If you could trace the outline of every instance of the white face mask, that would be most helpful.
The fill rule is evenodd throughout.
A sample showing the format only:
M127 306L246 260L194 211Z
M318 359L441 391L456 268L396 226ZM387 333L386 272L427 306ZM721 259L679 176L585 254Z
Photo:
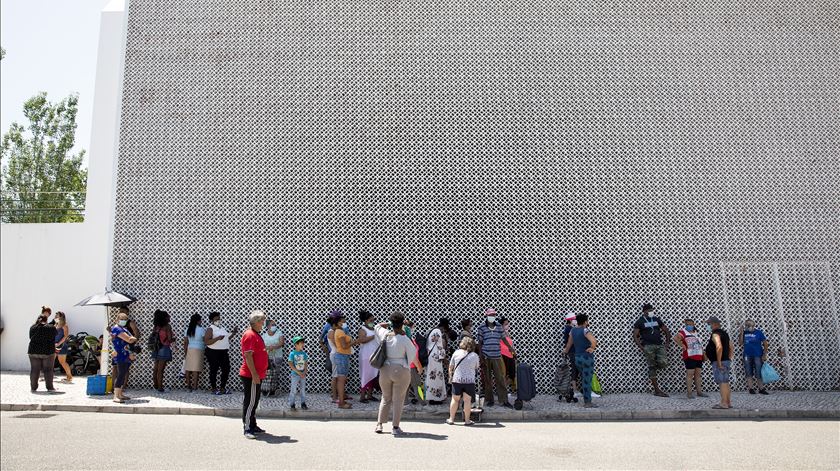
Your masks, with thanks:
M488 323L493 324L496 322L496 317L494 316L488 316L486 319Z
M214 322L213 320L213 325L219 327L221 327L221 320L215 320Z

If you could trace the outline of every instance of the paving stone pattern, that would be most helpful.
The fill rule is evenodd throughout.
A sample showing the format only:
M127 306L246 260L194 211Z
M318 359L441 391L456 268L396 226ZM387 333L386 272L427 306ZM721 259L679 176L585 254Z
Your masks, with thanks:
M710 409L718 397L716 393L711 393L709 398L688 399L676 392L669 398L660 398L643 394L607 394L595 401L600 407L594 410L585 410L579 404L567 404L552 396L541 395L525 405L524 411L515 411L497 406L487 409L483 420L547 420L570 419L608 419L612 420L669 418L674 419L742 417L747 418L840 418L840 392L789 392L785 391L763 396L738 392L733 395L734 410L716 411ZM45 410L95 411L121 413L188 414L235 416L241 415L242 395L236 391L229 395L215 396L206 391L190 392L179 388L163 394L152 390L128 390L132 400L122 405L113 403L110 396L86 396L84 378L79 378L72 384L55 384L61 394L46 394L41 382L42 392L33 394L29 391L28 376L20 373L3 372L0 377L0 402L4 410L40 409ZM323 394L310 394L307 401L310 411L290 411L285 395L261 398L259 411L262 416L285 417L307 419L374 419L379 403L354 403L352 410L340 410ZM446 406L419 406L407 405L406 418L422 420L443 420L448 412Z

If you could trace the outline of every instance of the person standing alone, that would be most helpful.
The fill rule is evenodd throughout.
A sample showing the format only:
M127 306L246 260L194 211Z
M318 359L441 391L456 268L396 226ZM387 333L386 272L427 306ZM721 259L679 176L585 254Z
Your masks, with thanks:
M254 310L249 316L249 328L244 333L241 340L241 349L243 360L239 373L243 383L244 392L242 417L244 429L244 436L249 439L255 439L255 434L265 432L257 425L255 413L260 400L260 382L265 379L268 366L268 354L263 340L260 334L267 316L261 310Z
M644 355L648 366L648 375L654 390L654 396L669 397L660 387L658 381L658 372L665 369L668 365L667 350L671 340L671 335L667 327L662 320L654 315L653 305L645 303L642 308L642 315L634 324L633 334L635 343ZM663 332L665 337L663 346Z

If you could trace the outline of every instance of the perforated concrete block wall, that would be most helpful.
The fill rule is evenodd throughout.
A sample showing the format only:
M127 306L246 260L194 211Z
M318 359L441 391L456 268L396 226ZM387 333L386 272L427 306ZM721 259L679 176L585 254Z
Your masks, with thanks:
M243 325L250 309L265 309L288 335L306 335L314 364L310 390L329 388L315 338L330 308L347 312L355 334L357 309L369 309L382 319L397 309L409 315L426 334L440 317L478 319L490 305L512 320L513 338L524 360L534 364L540 391L551 392L562 315L569 310L589 314L599 342L595 368L606 391L647 391L646 367L632 340L631 327L643 302L652 302L673 332L685 318L723 317L729 329L751 316L770 333L771 361L793 388L840 388L836 297L840 289L840 10L835 1L620 2L600 1L297 1L131 0L129 10L120 132L113 287L140 297L133 310L146 334L156 307L170 311L179 334L192 313L222 312L227 323ZM685 369L673 348L670 368L660 376L669 390L682 387ZM150 357L144 352L131 378L140 385L151 381ZM166 377L175 386L183 352L178 349ZM735 364L735 388L744 387L740 361ZM238 366L238 345L230 353Z

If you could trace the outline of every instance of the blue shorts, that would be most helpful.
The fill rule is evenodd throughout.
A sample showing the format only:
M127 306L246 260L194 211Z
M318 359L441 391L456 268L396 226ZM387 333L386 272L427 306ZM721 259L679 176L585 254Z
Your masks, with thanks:
M171 361L172 357L171 346L162 346L157 352L153 354L153 358L157 361Z
M729 360L721 361L722 364L722 368L718 368L718 364L717 361L712 361L713 376L716 384L730 383L730 377L731 363Z
M346 377L349 372L349 355L338 353L334 354L333 362L334 376L337 377L343 376Z
M67 342L65 341L64 345L63 343L59 350L56 354L59 355L68 355L69 351L69 346Z
M751 377L761 379L761 371L763 364L762 357L752 357L748 356L744 357L744 361L745 375L747 378Z

